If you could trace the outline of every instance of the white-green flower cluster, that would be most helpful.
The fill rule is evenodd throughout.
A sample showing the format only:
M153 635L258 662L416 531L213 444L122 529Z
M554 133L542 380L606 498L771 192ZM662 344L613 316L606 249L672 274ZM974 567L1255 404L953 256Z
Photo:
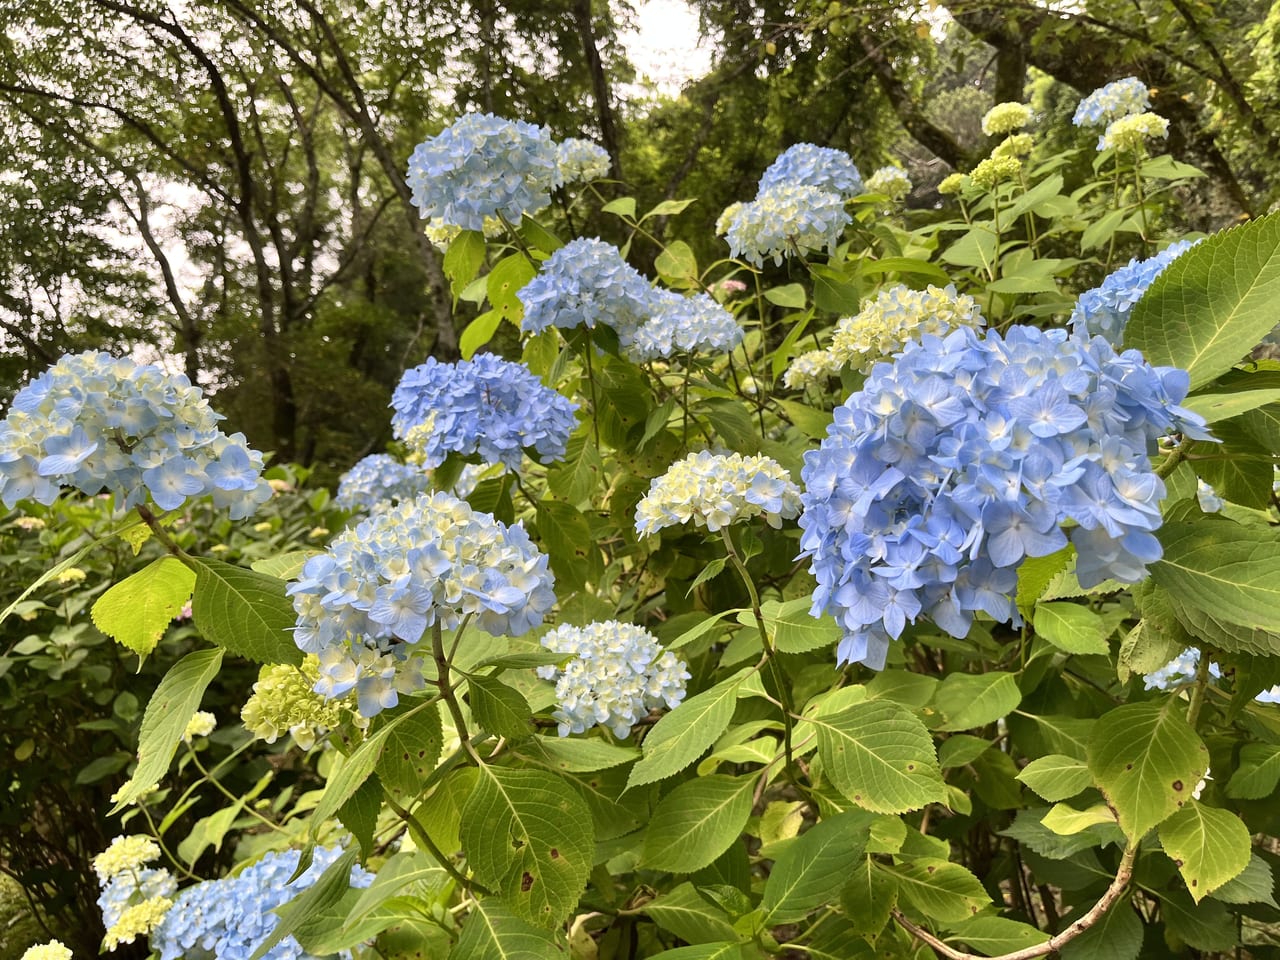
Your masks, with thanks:
M72 951L58 940L54 939L44 944L33 945L22 954L20 960L72 960Z
M855 315L839 320L829 351L835 364L868 373L874 364L901 351L908 342L919 341L926 335L938 335L961 326L979 329L986 323L976 301L970 296L958 293L953 285L942 288L931 285L924 290L914 290L903 285L895 285L881 291Z
M602 147L590 141L576 138L568 138L557 145L557 163L561 178L564 184L592 182L606 177L610 170L610 158L608 152Z
M793 359L783 376L783 385L788 389L799 389L814 385L820 385L839 372L841 365L828 349L817 349L801 354Z
M1141 151L1149 139L1168 137L1169 120L1154 113L1147 112L1120 118L1109 124L1104 133L1099 139L1097 146L1098 151L1112 149L1129 152Z
M442 251L447 251L450 245L464 230L460 227L446 222L438 216L429 220L425 228L425 233L429 241ZM483 220L482 232L486 239L493 239L503 235L505 231L505 225L495 216L485 216Z
M885 195L894 200L899 200L907 195L912 190L912 183L906 171L897 165L887 165L876 170L866 181L866 189L868 193Z
M993 106L982 119L982 130L985 135L992 136L1008 134L1028 126L1034 117L1032 109L1029 105L1017 102L1005 102Z
M783 520L798 517L800 507L800 491L785 469L769 457L736 454L719 455L703 450L673 464L665 474L652 480L649 492L637 505L636 530L643 535L650 535L664 528L691 521L715 532L741 519L763 516L772 527L780 528Z
M543 636L541 645L554 652L573 656L562 670L554 666L538 667L537 674L544 679L555 680L558 705L554 714L560 736L583 732L595 726L605 726L621 739L629 735L633 726L654 709L676 707L684 698L686 681L691 678L686 665L670 651L664 651L655 637L639 626L607 620L580 627L564 624Z
M159 846L150 836L142 835L116 836L105 850L94 857L92 863L100 881L104 884L119 874L137 870L146 864L158 859L161 852Z
M262 667L250 697L241 710L242 724L257 738L271 744L287 732L301 750L310 750L322 736L348 722L358 729L366 729L370 721L359 714L354 695L329 699L314 690L321 681L320 662L316 655L307 655L300 666L285 664L269 664Z
M207 737L216 727L216 718L213 713L206 711L197 711L192 717L185 728L182 739L187 743L191 743L196 737Z
M834 249L844 229L852 220L839 194L811 186L780 183L760 193L754 201L739 205L732 216L723 216L726 237L733 257L741 257L760 267L769 258L778 266L786 256Z

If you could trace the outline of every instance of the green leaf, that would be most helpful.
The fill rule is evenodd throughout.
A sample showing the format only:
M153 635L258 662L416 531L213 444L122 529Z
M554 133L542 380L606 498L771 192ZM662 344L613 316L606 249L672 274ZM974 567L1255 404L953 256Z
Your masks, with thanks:
M1029 948L1048 941L1049 935L1030 925L1001 917L978 916L952 926L948 941L962 941L972 950L976 950L988 956L998 956Z
M1275 325L1275 304L1280 301L1280 215L1271 214L1245 223L1206 239L1174 260L1157 278L1135 306L1125 331L1124 346L1139 349L1150 364L1177 366L1189 371L1192 390L1212 381L1242 359Z
M1036 601L1040 599L1054 577L1066 569L1071 562L1073 553L1070 546L1043 557L1026 558L1017 571L1018 583L1016 597L1018 608L1025 612L1030 611Z
M486 243L482 231L464 230L450 243L443 257L442 269L450 283L456 305L460 293L475 277L485 258Z
M1092 779L1086 763L1076 758L1058 754L1054 754L1036 759L1023 768L1016 779L1024 783L1044 799L1052 802L1072 798L1092 785Z
M783 653L796 654L821 649L837 642L843 634L842 629L829 614L815 619L809 612L812 605L811 597L807 596L784 602L766 601L761 608L767 630L778 650Z
M1115 808L1122 828L1131 839L1138 839L1188 801L1194 788L1209 766L1207 749L1182 715L1182 704L1171 699L1164 703L1138 703L1122 705L1103 715L1094 726L1088 749L1088 766L1096 782Z
M859 263L859 275L868 277L885 275L893 273L918 276L937 284L946 285L954 282L948 273L936 265L927 261L906 257L886 257L874 260L864 260Z
M628 791L626 783L626 770L612 768L605 770L586 773L563 772L561 777L583 800L590 810L597 842L602 843L634 832L648 822L652 806L653 789L649 787ZM638 853L634 839L631 850Z
M533 732L531 709L526 699L520 692L496 678L479 675L468 675L469 703L474 717L484 731L502 737L512 739L527 736Z
M823 819L791 843L776 861L766 884L761 905L764 911L764 923L769 926L801 920L815 909L834 900L847 882L849 876L865 859L864 851L869 832L870 818L858 812L847 812Z
M778 287L770 288L764 292L765 299L776 305L797 310L804 310L807 300L807 294L803 284L793 283Z
M132 776L114 797L116 803L108 813L113 815L156 785L165 774L188 724L197 710L207 687L217 675L223 659L223 650L214 648L198 650L186 655L171 668L160 682L146 707L139 733L138 764Z
M939 729L946 731L957 731L978 728L1008 715L1022 701L1014 674L991 672L979 675L958 673L949 674L937 688L934 698L934 707L945 718Z
M739 942L725 942L720 942L683 946L651 955L651 960L747 960L751 955L747 953L747 947Z
M854 705L832 716L818 716L811 720L817 731L818 747L826 772L843 795L865 809L883 813L903 813L943 799L945 791L931 736L920 720L906 707L888 700L869 700Z
M529 246L548 254L552 253L565 245L558 237L536 220L525 213L518 230Z
M1109 653L1108 637L1112 629L1106 620L1084 605L1067 602L1036 603L1034 621L1035 631L1054 646L1068 653L1085 655L1090 654L1105 655Z
M900 895L923 916L931 920L951 923L965 920L978 913L990 904L990 898L979 880L961 865L939 859L924 857L901 864L892 869Z
M314 883L288 902L274 911L280 915L280 920L265 939L259 944L249 960L259 960L273 947L286 937L292 934L321 911L340 900L350 887L350 874L357 857L357 849L352 847L331 863Z
M857 313L860 304L859 289L856 283L852 282L840 271L822 264L812 264L810 268L813 278L814 301L817 309L834 314L845 315Z
M1227 796L1236 799L1263 799L1271 796L1280 782L1280 746L1269 744L1251 743L1243 746L1240 753L1240 765L1228 781L1225 790Z
M883 930L897 901L897 885L893 875L882 870L872 857L864 857L850 872L850 876L843 888L840 897L840 902L852 926L862 936L875 937Z
M307 560L324 552L317 549L301 549L253 561L250 566L256 572L282 580L296 579L300 574L303 567Z
M1112 823L1116 822L1116 817L1104 803L1096 804L1084 810L1079 810L1065 803L1056 803L1042 819L1042 824L1049 830L1061 836L1072 836L1097 825Z
M1115 234L1127 215L1125 210L1112 210L1095 220L1086 227L1082 234L1080 243L1082 251L1086 252L1099 247L1105 243Z
M488 897L476 901L467 915L458 941L449 954L449 960L564 960L565 955L550 933L534 926L515 914L501 899Z
M523 253L517 253L503 259L494 265L487 278L486 293L493 312L506 319L518 327L523 319L523 305L516 294L535 277L535 269Z
M611 743L598 739L570 738L536 736L529 743L520 745L520 752L549 768L570 772L592 772L611 768L635 760L640 754L635 748Z
M489 343L497 331L503 319L502 314L496 310L489 310L475 317L464 329L459 339L459 352L464 360L470 360L479 349Z
M294 643L292 630L296 624L296 615L291 602L285 594L285 581L217 560L193 558L196 568L196 578L192 602L193 623L205 638L230 652L261 663L287 663L296 665L302 663L303 653Z
M382 804L383 790L377 779L370 779L365 781L338 811L337 815L340 822L357 841L362 855L367 857L375 851L373 838Z
M692 883L687 882L679 885L669 892L645 904L644 911L659 926L690 944L702 944L719 941L732 941L737 939L737 934L726 912L702 897Z
M1197 903L1210 893L1240 874L1248 865L1251 855L1250 832L1240 818L1225 810L1209 807L1193 799L1159 826L1159 837L1163 850L1177 865L1191 895Z
M759 448L759 437L756 424L742 405L730 400L719 398L711 398L694 405L694 412L708 421L725 445L735 452L746 454L753 454Z
M699 778L681 784L659 802L644 836L642 862L649 868L678 873L688 873L707 866L738 840L751 812L754 777L735 778L716 774Z
M423 780L435 769L443 744L442 726L438 706L430 704L397 723L389 725L382 750L375 763L374 768L386 789L403 804L416 797L420 791Z
M1098 922L1062 948L1061 955L1064 960L1136 960L1143 944L1144 924L1125 896L1106 911ZM1068 922L1076 918L1074 914L1064 922Z
M1160 902L1168 934L1176 940L1182 941L1198 950L1214 953L1231 951L1237 942L1235 919L1220 902L1210 899L1195 904L1185 891L1179 890L1161 895Z
M1268 404L1280 401L1280 375L1270 372L1263 374L1251 374L1248 379L1257 381L1256 386L1245 382L1237 381L1230 392L1206 392L1187 397L1181 406L1202 416L1207 422L1212 423L1233 418Z
M564 462L548 472L548 490L556 497L575 505L588 501L600 486L603 473L603 463L595 443L584 437L574 437L569 442Z
M175 557L164 556L111 587L92 605L91 614L94 625L101 631L145 659L153 650L167 628L191 596L196 576L188 567Z
M642 746L643 756L632 768L628 782L628 788L665 779L686 768L707 750L725 731L735 711L739 686L749 673L745 669L709 689L688 699L662 717L646 736Z
M1212 894L1213 899L1226 903L1237 904L1261 903L1276 907L1274 878L1270 864L1256 854L1251 854L1249 862L1241 873L1217 889Z
M722 573L727 563L727 558L713 558L701 570L691 583L685 595L689 596L699 585L714 579Z
M544 498L537 503L537 519L538 531L557 578L568 587L579 588L586 583L593 556L598 559L597 549L585 516L571 504Z
M555 927L571 915L585 886L594 855L594 835L587 827L591 814L584 801L557 776L546 771L481 765L475 788L463 807L460 837L470 865L480 883L498 890L519 918L544 927Z
M804 403L788 400L778 400L777 402L788 420L799 430L808 437L820 440L825 438L829 427L833 420L833 416L830 412L812 407Z
M672 216L681 213L690 205L695 202L696 198L676 200L665 200L660 202L645 214L641 221L658 216Z
M696 279L698 272L696 257L691 247L681 239L671 242L655 259L654 264L655 269L661 276L676 279Z
M636 214L636 198L627 196L615 199L607 203L601 208L602 212L614 214L621 217L634 219Z

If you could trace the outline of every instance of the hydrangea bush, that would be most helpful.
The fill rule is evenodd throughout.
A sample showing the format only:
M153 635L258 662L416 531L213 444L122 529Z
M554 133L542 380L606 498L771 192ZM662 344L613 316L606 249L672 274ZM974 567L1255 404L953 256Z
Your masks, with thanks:
M1082 100L1073 159L1099 179L1069 183L1071 166L1039 153L1035 110L1001 103L983 121L992 153L942 182L943 214L915 218L899 167L882 166L865 186L850 153L801 143L763 170L757 192L719 217L722 256L709 265L654 224L678 221L686 201L603 200L588 184L609 170L597 147L494 116L467 115L414 151L408 180L431 230L450 228L445 271L461 304L487 300L462 332L463 361L428 360L404 374L387 417L411 464L378 453L343 477L339 501L357 516L227 558L195 551L170 512L208 494L237 521L266 496L259 455L221 432L191 386L102 355L67 359L23 390L0 434L0 482L8 507L110 491L117 513L102 542L126 536L149 561L92 600L95 629L146 656L190 601L185 647L152 696L114 799L124 835L98 855L105 948L145 940L157 957L387 957L721 960L1087 956L1268 956L1274 949L1275 792L1280 775L1276 364L1247 358L1273 325L1280 215L1203 238L1171 236L1170 185L1194 189L1195 170L1159 155L1145 86L1124 80ZM196 714L234 657L258 663L225 722ZM576 237L549 205L553 189L598 209L602 237ZM35 585L88 590L60 563ZM233 787L238 759L258 777ZM32 956L64 957L53 942Z

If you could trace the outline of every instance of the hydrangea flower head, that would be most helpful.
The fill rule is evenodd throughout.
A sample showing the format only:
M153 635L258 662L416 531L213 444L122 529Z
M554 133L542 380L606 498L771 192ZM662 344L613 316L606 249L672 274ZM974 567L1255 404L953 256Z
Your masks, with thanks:
M107 933L108 948L114 950L115 945L132 942L137 936L149 933L161 920L172 904L172 898L177 889L177 882L166 869L134 869L119 873L101 883L102 889L97 901Z
M400 462L397 458L388 454L372 454L361 459L340 477L335 500L336 505L348 510L368 511L381 501L395 502L412 498L432 488L430 473L420 467Z
M742 257L758 267L769 257L778 266L784 257L799 253L834 250L843 231L853 220L839 194L813 186L780 183L760 193L754 201L742 204L728 221L726 233L732 256Z
M360 715L369 717L398 703L398 694L422 687L418 643L431 626L454 629L469 615L477 627L495 636L518 636L539 625L556 600L547 556L538 551L521 525L508 526L443 492L383 508L333 540L326 553L310 558L288 590L298 616L294 639L300 649L319 656L319 678L313 689L326 697L341 697L354 690Z
M393 434L414 448L426 468L440 465L451 451L464 455L478 453L483 463L501 463L518 472L526 449L545 464L562 458L574 426L576 405L544 385L527 367L489 354L478 354L472 360L446 364L432 358L405 373L391 398Z
M636 329L649 316L651 289L643 277L625 261L618 248L599 239L580 237L556 251L543 263L538 274L516 293L524 308L522 330L536 333L553 326L569 329L582 325L591 328L601 324L615 329L623 346L628 344Z
M1160 437L1176 431L1207 439L1203 420L1178 407L1190 384L1186 371L1150 367L1135 350L1119 354L1101 338L1068 337L1067 331L1012 327L1004 337L962 326L945 335L910 343L892 363L875 364L862 389L839 408L820 448L805 455L801 548L818 582L812 612L831 612L844 629L838 658L881 668L890 644L911 623L925 616L953 637L965 637L979 611L998 621L1021 622L1013 599L1022 560L1049 554L1069 543L1063 524L1074 521L1069 537L1077 553L1076 576L1087 587L1109 578L1132 584L1162 552L1152 532L1160 526L1164 483L1153 473L1146 451Z
M627 355L637 362L669 357L677 353L729 353L743 341L743 330L731 313L705 292L688 297L672 291L654 290L652 296L652 316L635 331L634 338L626 350Z
M271 744L287 732L301 750L310 750L322 736L347 722L359 729L367 729L368 719L359 714L354 694L350 692L346 696L327 698L317 693L315 688L321 683L320 662L318 656L309 653L298 667L288 664L267 664L262 667L251 694L241 710L241 722L254 737Z
M58 495L60 486L73 486L85 494L112 493L126 510L150 499L163 511L179 509L191 498L212 494L216 506L229 509L232 519L244 519L271 496L271 486L261 478L263 455L249 448L242 434L226 435L216 427L220 418L186 377L104 353L90 352L65 356L18 392L6 417L0 423L0 501L10 508L27 497L49 506Z
M777 157L762 175L759 182L757 199L777 186L806 186L837 194L843 201L864 193L861 175L849 155L839 149L818 146L810 143L799 143L790 147Z
M799 490L782 466L768 457L717 454L702 450L672 465L666 473L652 480L650 490L637 506L636 531L642 535L650 535L666 527L693 521L714 533L741 519L763 516L772 527L780 528L783 520L796 517L800 508Z
M425 228L425 233L429 241L442 251L447 251L451 243L463 232L463 228L453 224L447 223L439 217L429 220ZM494 239L504 234L506 229L503 223L495 217L484 217L482 232L486 239Z
M970 181L978 188L984 190L990 190L1000 183L1016 178L1020 174L1022 167L1021 161L1017 157L1004 154L998 156L994 154L978 163L969 175Z
M1149 112L1119 118L1110 123L1098 141L1097 148L1099 152L1111 149L1129 152L1143 151L1147 140L1159 138L1164 139L1168 136L1169 121L1164 117Z
M1173 660L1150 674L1143 675L1144 689L1149 690L1156 689L1165 690L1193 682L1196 676L1200 659L1200 652L1198 648L1192 647L1186 649ZM1214 678L1221 678L1221 670L1215 662L1209 665L1209 675Z
M555 680L558 705L554 713L560 736L583 732L597 725L606 727L621 739L629 735L631 728L655 708L675 708L684 698L686 681L691 678L686 665L670 651L664 651L654 636L639 626L607 620L582 627L563 625L544 635L540 643L551 651L573 656L562 670L554 666L538 667L537 674L544 679Z
M312 886L342 852L340 848L315 848L312 865L293 884L288 882L299 862L299 851L272 852L237 875L197 883L182 890L165 917L152 934L151 945L163 960L178 960L198 956L211 956L226 960L246 960L275 929L280 918L272 911ZM316 960L290 934L265 953L264 960ZM350 873L349 886L355 889L368 888L375 876L355 865Z
M968 186L971 181L968 175L963 173L954 172L939 182L937 189L940 194L946 196L959 194Z
M587 183L604 178L609 174L611 162L608 152L602 147L590 141L576 138L570 138L561 142L557 148L557 162L562 184Z
M783 385L788 389L799 389L813 385L821 385L830 377L839 373L841 365L828 349L819 349L806 352L794 358L783 375Z
M1141 80L1131 76L1105 85L1092 92L1080 102L1073 117L1073 124L1077 126L1097 126L1125 116L1145 112L1150 106L1149 90Z
M1193 246L1191 241L1177 241L1155 256L1142 260L1134 259L1105 278L1101 285L1081 294L1073 310L1070 320L1072 330L1077 334L1100 335L1116 346L1122 342L1126 326L1134 307L1154 281L1174 260Z
M213 713L206 711L196 711L188 723L183 733L184 742L190 743L197 737L206 737L213 732L216 727L216 718Z
M158 845L150 836L143 835L116 836L104 851L94 857L92 863L100 882L104 884L117 875L133 872L160 857L161 851Z
M982 132L988 136L1005 135L1028 126L1034 117L1032 109L1029 105L1017 102L1005 102L993 106L984 116L982 122Z
M21 955L20 960L72 960L72 951L59 940L55 939L45 943L31 946Z
M1015 134L1006 138L991 151L992 158L1002 158L1006 157L1019 158L1028 156L1033 150L1035 142L1031 134Z
M866 192L876 194L881 194L895 200L899 200L906 196L912 190L912 183L906 171L897 165L887 165L876 170L866 181Z
M550 204L550 190L561 184L555 144L546 129L526 122L506 120L489 114L471 114L460 118L436 136L418 145L409 159L407 182L422 217L468 230L483 230L485 218L499 216L517 224L525 213L534 213Z
M940 335L959 326L980 328L986 324L977 302L970 296L958 293L953 285L942 288L931 285L921 292L900 284L883 289L854 316L841 319L837 325L829 351L836 369L847 366L868 374L875 363L900 351L908 342L921 340L925 335Z

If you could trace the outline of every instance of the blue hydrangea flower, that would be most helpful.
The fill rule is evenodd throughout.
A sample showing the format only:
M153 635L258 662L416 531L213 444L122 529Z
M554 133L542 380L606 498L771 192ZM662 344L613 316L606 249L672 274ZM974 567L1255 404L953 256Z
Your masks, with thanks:
M341 848L315 848L312 865L292 884L287 882L299 863L299 851L271 852L235 876L200 882L184 889L150 939L161 960L178 960L199 956L212 956L220 960L247 960L275 928L280 919L273 911L313 885L328 866L342 855ZM264 960L319 960L303 950L294 936L287 936L264 954ZM368 888L375 876L356 865L352 868L349 884L354 889Z
M163 511L179 509L191 498L211 494L217 507L228 509L232 519L244 519L271 496L271 486L262 478L263 455L249 448L243 434L225 435L217 426L220 417L185 376L168 374L159 368L97 352L66 356L18 392L7 417L0 423L0 499L9 509L24 498L51 505L62 486L73 486L89 496L108 491L127 509L151 499Z
M102 915L103 926L109 929L115 926L128 907L158 897L172 897L177 889L177 882L167 869L144 868L124 871L116 874L103 884L97 903Z
M1189 241L1177 241L1154 256L1144 260L1131 259L1127 265L1114 271L1099 286L1081 294L1073 310L1070 321L1074 333L1091 336L1100 335L1117 347L1122 341L1126 325L1134 307L1157 277L1179 256L1195 245Z
M486 217L502 216L512 223L519 223L524 213L535 213L550 204L550 190L560 185L557 148L548 131L531 123L502 119L491 114L466 114L434 137L418 145L410 156L407 180L414 202L423 217L468 230L483 230Z
M502 463L514 471L519 471L525 450L545 464L562 458L576 422L574 412L578 406L546 386L525 366L488 354L477 354L472 360L446 364L432 358L405 373L391 398L393 434L415 450L425 467L439 466L451 451L464 455L478 453L483 463Z
M676 707L684 698L686 681L691 678L685 663L669 651L664 651L654 636L641 627L611 620L578 627L565 624L544 635L540 643L551 651L573 656L562 670L552 665L536 669L541 678L555 680L558 705L554 713L560 736L581 733L597 725L609 728L619 739L628 736L632 727L654 709Z
M438 493L379 508L373 515L337 537L324 554L310 558L287 591L298 615L294 638L300 650L320 655L320 679L313 689L328 698L356 692L359 713L367 718L398 703L398 694L422 687L420 639L437 622L445 629L456 629L465 617L493 636L518 636L538 626L556 601L547 556L539 552L520 523L509 527L448 494Z
M649 316L652 300L652 290L641 274L627 263L617 248L597 238L579 238L559 249L544 262L538 274L516 294L524 309L522 329L535 334L552 326L569 329L584 325L590 329L601 323L615 330L624 346L629 344L636 330Z
M1145 690L1155 689L1166 690L1193 682L1196 676L1200 659L1200 652L1198 648L1192 647L1186 649L1176 658L1157 670L1143 677ZM1215 679L1221 677L1221 672L1217 663L1210 663L1209 675Z
M372 454L361 459L340 477L334 503L343 509L368 511L381 501L395 502L412 498L431 489L431 475L420 467L403 463L390 454Z
M763 173L759 182L757 199L777 186L806 186L837 194L843 201L863 193L863 180L857 168L848 154L838 149L818 146L810 143L799 143L785 150Z
M637 362L671 357L675 353L729 353L743 341L743 331L731 313L704 292L689 298L672 291L654 290L652 297L652 316L635 331L634 338L626 351L627 355Z
M590 141L570 137L559 144L557 150L557 160L562 184L587 183L606 177L610 170L611 162L608 152L602 147Z
M1142 113L1148 110L1150 103L1149 90L1141 80L1132 76L1115 81L1095 90L1080 102L1073 117L1073 124L1077 126L1091 126L1100 125L1122 117Z
M1147 451L1159 437L1178 431L1206 439L1203 420L1177 406L1186 395L1190 379L1184 370L1150 367L1135 350L1119 354L1101 338L1068 337L1067 331L1014 327L1003 337L962 326L945 336L909 343L895 361L874 366L863 388L836 410L825 441L805 456L801 547L817 580L812 613L831 612L844 629L839 660L883 667L889 644L922 615L953 636L964 638L979 611L998 621L1020 622L1013 598L1021 561L1075 545L1079 581L1089 587L1107 578L1136 583L1162 552L1155 537L1165 485L1151 469ZM1068 537L1062 527L1069 519L1076 524Z
M726 237L733 257L742 257L758 267L769 257L778 266L784 257L835 248L843 231L852 221L840 194L813 186L788 183L780 183L760 193L755 201L738 205L734 213L725 217Z

